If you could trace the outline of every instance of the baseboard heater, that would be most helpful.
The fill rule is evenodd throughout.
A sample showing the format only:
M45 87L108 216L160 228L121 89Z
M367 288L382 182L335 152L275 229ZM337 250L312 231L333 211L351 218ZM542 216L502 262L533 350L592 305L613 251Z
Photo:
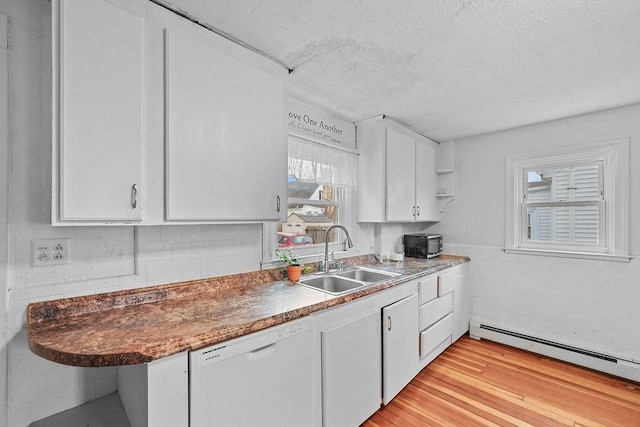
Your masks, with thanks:
M640 363L617 358L601 353L564 344L514 331L471 321L470 336L477 339L483 338L551 357L632 380L640 383Z

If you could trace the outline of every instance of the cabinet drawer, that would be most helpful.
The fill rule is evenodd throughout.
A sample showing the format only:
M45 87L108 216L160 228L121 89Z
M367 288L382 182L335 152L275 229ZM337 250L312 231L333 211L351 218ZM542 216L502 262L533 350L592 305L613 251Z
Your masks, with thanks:
M433 300L419 307L419 330L421 331L429 327L442 318L452 312L453 300L453 293L449 293L441 297Z
M419 294L419 304L421 305L426 303L432 300L438 296L438 275L433 275L420 280L419 280L418 284Z
M451 341L452 328L453 324L453 315L451 313L429 328L420 333L420 356L422 357L428 354L440 344L447 339Z
M448 272L450 273L443 274L438 276L438 296L442 296L453 291L455 280L455 272Z

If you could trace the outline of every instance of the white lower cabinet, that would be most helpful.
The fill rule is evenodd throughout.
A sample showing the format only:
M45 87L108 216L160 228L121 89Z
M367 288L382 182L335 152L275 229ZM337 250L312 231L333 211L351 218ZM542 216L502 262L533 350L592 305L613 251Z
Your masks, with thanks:
M448 279L447 272L429 276L419 280L418 286L420 299L419 316L419 351L421 368L429 363L452 342L451 338L453 322L453 282Z
M419 304L419 340L420 356L419 369L423 368L432 361L450 345L457 340L469 330L470 312L470 300L467 287L468 269L468 263L464 263L418 280Z
M338 426L358 426L379 409L383 401L389 402L416 374L418 362L417 349L417 294L416 281L411 281L389 289L315 314L316 339L322 351L316 356L314 380L317 400L314 418L308 425L329 427Z
M470 323L470 296L468 286L468 282L469 268L468 263L464 263L453 268L453 308L454 320L452 338L454 342L469 331Z
M131 427L189 427L189 387L188 382L189 368L188 351L180 353L145 364L118 366L118 393L130 423Z
M189 354L185 352L146 364L120 367L118 378L120 396L132 426L177 426L256 425L255 419L263 420L263 425L330 427L359 425L376 412L382 404L387 404L427 365L469 328L469 308L466 284L469 266L465 263L432 275L404 283L374 294L318 312L307 317L232 340ZM219 369L205 369L216 364ZM288 411L293 404L297 411ZM248 415L241 411L254 411Z
M383 348L383 402L386 406L415 376L418 365L418 359L415 336L418 322L418 296L415 294L382 308L383 332L382 330Z
M332 328L322 331L322 398L323 426L355 426L360 424L378 409L380 405L381 378L380 373L381 362L380 323L380 311L376 310Z

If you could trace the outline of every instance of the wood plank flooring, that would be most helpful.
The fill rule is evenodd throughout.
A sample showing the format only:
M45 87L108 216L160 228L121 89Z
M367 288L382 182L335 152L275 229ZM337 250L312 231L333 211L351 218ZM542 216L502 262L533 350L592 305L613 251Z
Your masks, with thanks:
M542 356L488 341L477 341L465 336L450 347L424 370L388 405L377 412L364 423L362 427L450 426L513 426L640 427L640 384L599 373Z

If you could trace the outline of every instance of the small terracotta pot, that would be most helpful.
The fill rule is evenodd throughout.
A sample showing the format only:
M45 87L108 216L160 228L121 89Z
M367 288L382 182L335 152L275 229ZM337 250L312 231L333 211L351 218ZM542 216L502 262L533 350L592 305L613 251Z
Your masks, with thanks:
M298 265L291 265L287 266L287 275L289 280L292 281L297 281L300 279L302 270L302 266Z

